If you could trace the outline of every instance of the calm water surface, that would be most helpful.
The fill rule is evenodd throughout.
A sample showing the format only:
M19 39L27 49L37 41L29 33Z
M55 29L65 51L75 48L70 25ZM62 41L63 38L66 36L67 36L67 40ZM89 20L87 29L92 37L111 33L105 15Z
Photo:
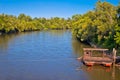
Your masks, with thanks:
M83 51L82 50L83 47L89 47L89 46L79 43L78 41L72 38L71 33L70 31L59 31L54 30L50 31L32 32L21 33L17 34L5 35L0 36L0 80L120 80L120 68L116 67L112 68L108 68L101 66L86 67L79 61L76 58L82 55Z

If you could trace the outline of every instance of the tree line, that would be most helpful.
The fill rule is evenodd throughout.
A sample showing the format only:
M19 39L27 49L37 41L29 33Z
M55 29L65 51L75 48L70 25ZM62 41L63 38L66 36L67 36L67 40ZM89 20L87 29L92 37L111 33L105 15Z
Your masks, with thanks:
M54 17L49 19L42 17L44 18L39 18L35 17L37 18L32 18L29 16L24 14L20 14L18 17L11 15L4 14L0 14L0 33L6 33L17 32L32 31L40 30L49 29L70 29L71 27L69 26L70 20L70 18L66 19L57 17Z
M114 47L119 49L120 47L120 4L117 6L112 5L112 4L105 1L103 2L99 0L96 4L95 8L93 10L89 11L86 13L82 15L80 14L73 15L71 18L66 18L68 19L56 17L50 18L49 19L42 17L44 18L40 18L34 17L36 18L32 18L29 16L24 14L20 14L20 15L16 17L16 16L4 14L0 14L0 34L7 33L30 31L42 30L51 29L72 29L72 33L74 37L81 41L86 42L92 43L97 45L97 46L111 49Z

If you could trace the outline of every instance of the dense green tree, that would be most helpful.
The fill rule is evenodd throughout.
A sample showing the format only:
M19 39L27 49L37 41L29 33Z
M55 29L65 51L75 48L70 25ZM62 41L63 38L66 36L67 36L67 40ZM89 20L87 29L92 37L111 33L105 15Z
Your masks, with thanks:
M111 4L107 2L103 2L99 1L96 4L96 6L94 10L92 11L90 11L83 15L75 15L71 18L73 18L73 32L74 36L75 36L81 41L85 41L90 42L96 44L100 47L112 48L115 47L114 35L115 33L115 26L117 22L116 17L116 7ZM112 45L111 43L112 41Z
M101 1L97 2L96 9L95 8L96 18L96 22L95 20L96 24L95 24L97 27L98 41L99 44L105 47L111 46L111 48L116 46L115 45L114 37L113 37L115 33L115 26L117 22L116 19L116 7L111 4L107 2L99 2ZM110 43L113 42L113 44Z
M21 14L17 17L12 15L0 14L0 33L5 33L16 32L31 31L37 30L50 29L65 29L72 28L68 25L70 24L67 22L71 21L63 18L55 17L49 19L45 18L33 18L33 20L30 16L23 14Z
M115 38L117 45L116 43L117 47L120 46L120 2L119 5L117 7L117 23L115 27L115 31L116 33Z

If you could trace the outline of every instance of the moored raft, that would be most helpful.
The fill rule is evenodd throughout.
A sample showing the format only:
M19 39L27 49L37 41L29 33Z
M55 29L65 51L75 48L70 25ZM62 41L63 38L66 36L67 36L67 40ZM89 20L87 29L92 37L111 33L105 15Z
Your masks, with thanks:
M108 56L106 52L108 49L94 48L83 48L84 54L82 58L83 63L88 66L93 66L95 64L100 64L101 66L101 64L107 67L110 67L113 63L114 62L113 58L111 58L109 54ZM97 51L101 54L102 51L102 55L100 56L94 56L93 53L95 51ZM97 54L97 53L96 52L96 54Z

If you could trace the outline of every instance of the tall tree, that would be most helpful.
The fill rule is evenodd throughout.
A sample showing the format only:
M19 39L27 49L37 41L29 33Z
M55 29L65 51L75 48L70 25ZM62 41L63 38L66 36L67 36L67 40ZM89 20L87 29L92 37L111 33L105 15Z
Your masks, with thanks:
M115 38L117 45L120 46L120 2L119 5L117 7L117 23L115 29L116 33Z

